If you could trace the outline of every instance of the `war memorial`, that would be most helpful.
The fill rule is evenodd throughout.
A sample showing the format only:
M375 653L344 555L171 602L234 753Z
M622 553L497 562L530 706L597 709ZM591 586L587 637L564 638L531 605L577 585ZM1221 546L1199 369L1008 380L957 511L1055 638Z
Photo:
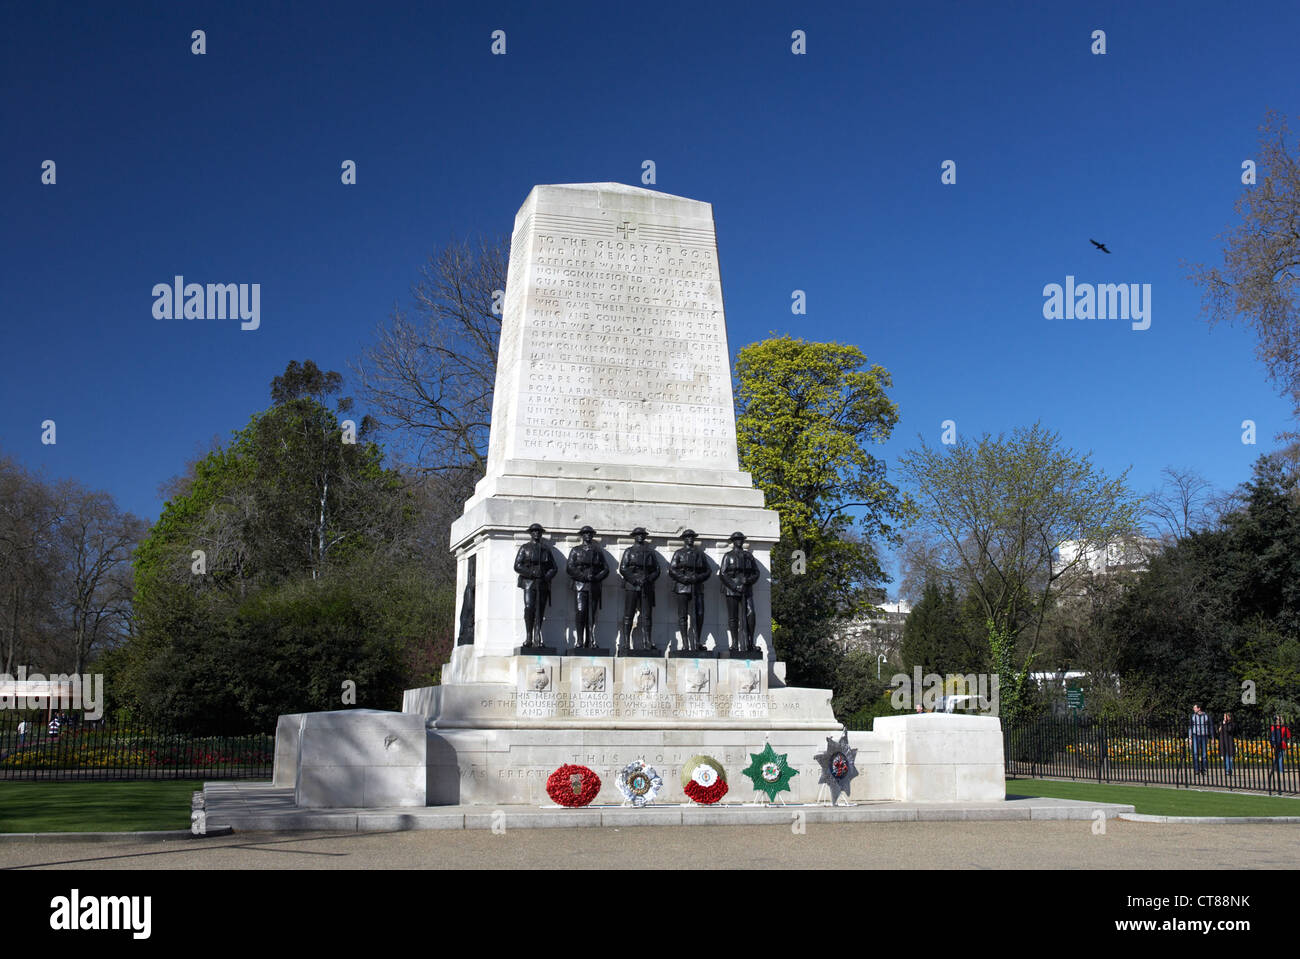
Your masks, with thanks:
M457 638L439 685L406 691L401 712L351 710L280 717L275 783L294 786L297 807L319 809L475 805L540 806L594 804L915 801L974 802L1004 799L1002 740L997 718L931 714L878 718L874 731L846 733L832 714L830 690L790 687L771 643L770 550L780 536L779 519L738 463L729 351L712 208L708 203L614 183L535 186L519 210L513 227L486 472L451 531L457 563Z

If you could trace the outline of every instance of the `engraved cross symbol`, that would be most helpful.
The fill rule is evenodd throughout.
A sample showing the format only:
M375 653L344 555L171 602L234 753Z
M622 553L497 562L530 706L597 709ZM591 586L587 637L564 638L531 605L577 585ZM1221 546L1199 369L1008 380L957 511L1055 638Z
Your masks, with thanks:
M635 233L637 227L628 220L623 220L616 230L625 240L631 238L631 234Z

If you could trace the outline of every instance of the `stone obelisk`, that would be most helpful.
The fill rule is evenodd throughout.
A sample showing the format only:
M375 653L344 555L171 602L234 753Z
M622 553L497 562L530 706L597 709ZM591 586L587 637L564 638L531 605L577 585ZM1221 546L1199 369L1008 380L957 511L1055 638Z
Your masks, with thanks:
M505 656L522 641L521 598L511 564L531 522L542 524L561 564L583 525L592 525L615 566L635 527L644 526L665 564L690 527L715 563L727 549L730 534L742 530L765 574L755 588L758 645L770 649L769 547L779 536L778 518L738 465L729 353L711 204L619 184L537 185L516 215L507 279L486 475L452 528L451 544L459 560L458 602L463 602L470 556L476 558L474 646L458 648L449 679L479 677L465 657ZM569 587L562 570L551 586L552 604L542 633L547 647L567 647ZM605 584L606 596L597 625L597 642L612 646L621 612L620 582L616 573ZM727 646L725 614L716 578L708 583L705 642L716 649ZM676 629L667 576L661 577L654 641L661 649L674 644Z

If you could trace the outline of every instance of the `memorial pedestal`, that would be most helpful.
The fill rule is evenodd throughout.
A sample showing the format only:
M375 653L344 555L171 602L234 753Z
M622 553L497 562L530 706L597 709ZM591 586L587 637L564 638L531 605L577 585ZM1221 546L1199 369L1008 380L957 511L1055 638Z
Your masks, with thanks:
M452 528L450 545L457 558L457 622L462 629L438 686L406 691L402 714L324 713L282 723L285 745L276 762L297 736L296 779L302 804L374 805L387 798L432 803L550 803L543 790L548 775L566 762L590 766L605 782L597 802L618 802L613 775L634 760L646 760L665 778L659 802L680 801L679 766L694 755L709 755L726 765L732 796L748 800L754 791L741 771L767 742L798 768L789 801L815 802L819 791L816 754L841 733L826 690L786 687L784 666L772 657L769 552L780 536L779 518L738 462L730 364L712 210L709 204L618 183L535 186L516 216L506 285L486 472ZM904 724L887 732L850 734L859 755L853 799L980 795L992 789L994 737L989 728ZM610 573L601 587L592 634L613 643L643 583L653 581L653 629L636 632L658 650L578 650L574 593L565 562L585 527ZM702 640L713 648L691 653L676 649L678 604L667 568L693 529L698 553L683 554L684 582L706 563L712 575L700 585ZM738 530L748 554L729 557L730 589L752 588L754 650L732 653L719 572ZM519 576L553 575L537 648L519 646L525 635ZM626 585L618 572L624 552L641 539L655 552L660 576L653 580L643 547ZM600 561L586 548L574 574L585 584ZM528 528L537 523L550 558L531 544ZM422 795L409 787L413 770L424 774Z

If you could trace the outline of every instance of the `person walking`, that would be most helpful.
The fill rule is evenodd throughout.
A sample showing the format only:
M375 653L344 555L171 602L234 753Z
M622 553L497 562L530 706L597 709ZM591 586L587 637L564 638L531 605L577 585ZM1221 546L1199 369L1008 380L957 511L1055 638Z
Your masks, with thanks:
M1235 756L1235 739L1238 730L1237 725L1230 712L1225 712L1218 732L1219 744L1224 763L1227 777L1233 776L1233 763Z
M1212 722L1200 704L1194 704L1189 726L1189 737L1192 746L1195 771L1197 775L1206 775L1208 762L1207 756L1209 739L1212 731Z
M1289 728L1285 725L1280 714L1275 714L1273 722L1269 729L1269 743L1273 750L1273 760L1270 772L1270 781L1274 774L1280 774L1284 771L1285 757L1291 735Z

